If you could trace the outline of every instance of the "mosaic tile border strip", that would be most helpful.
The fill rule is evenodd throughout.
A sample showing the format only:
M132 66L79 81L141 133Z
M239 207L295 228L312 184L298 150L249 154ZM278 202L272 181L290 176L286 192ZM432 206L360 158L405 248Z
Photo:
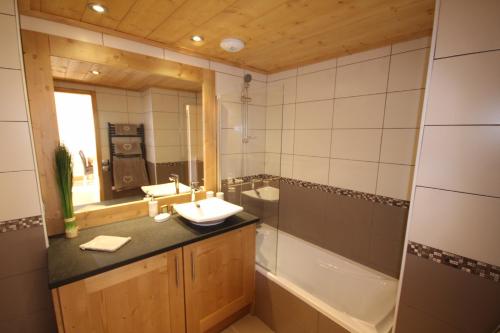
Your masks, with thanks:
M415 242L409 241L407 248L407 253L432 261L436 263L446 265L462 271L466 273L478 276L496 282L500 282L500 267L482 262L438 249Z
M321 191L328 193L331 193L356 199L366 200L373 202L401 208L409 208L410 202L406 200L397 199L353 190L341 188L333 186L320 184L289 178L269 175L267 174L258 174L260 175L255 175L237 178L243 180L243 182L249 182L253 179L278 179L283 182L299 187ZM228 181L226 179L222 182Z
M32 228L32 227L41 226L43 223L43 219L41 215L37 215L39 216L34 216L17 219L12 220L0 221L0 233L4 233L18 230Z

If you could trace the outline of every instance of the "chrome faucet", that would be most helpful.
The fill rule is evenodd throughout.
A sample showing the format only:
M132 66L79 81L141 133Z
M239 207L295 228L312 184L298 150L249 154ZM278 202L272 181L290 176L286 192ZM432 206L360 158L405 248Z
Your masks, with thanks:
M176 195L180 193L179 188L179 175L177 174L172 174L169 176L169 180L175 182Z
M191 202L196 202L196 192L198 189L198 182L192 182L191 185ZM200 206L197 202L196 205L199 209L200 207Z

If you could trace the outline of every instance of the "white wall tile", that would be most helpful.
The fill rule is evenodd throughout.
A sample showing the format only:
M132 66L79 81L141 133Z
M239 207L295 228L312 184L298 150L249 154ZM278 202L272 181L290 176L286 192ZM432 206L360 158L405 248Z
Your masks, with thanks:
M242 176L242 154L227 155L221 154L221 178L224 179L240 177Z
M261 106L249 105L248 108L248 128L251 129L266 129L266 108L265 106Z
M103 129L107 129L108 127L108 123L116 124L117 123L128 123L129 120L128 115L126 112L99 112L99 120L100 128Z
M2 32L0 35L0 45L2 45L2 50L0 53L0 67L16 69L20 68L19 46L18 43L18 33L16 24L16 20L14 16L0 14L0 31Z
M24 92L22 80L22 75L20 70L0 69L0 90L2 98L0 98L0 120L7 121L26 121L27 117L26 106L24 96Z
M169 95L163 94L152 94L152 110L156 112L165 112L178 113L179 111L179 98L176 96Z
M441 0L439 24L437 35L436 58L443 57L474 52L478 52L500 48L500 26L498 14L500 11L500 2L496 0L483 0L479 2L464 0Z
M177 130L156 130L154 131L154 135L155 145L158 146L175 146L180 145L180 132Z
M284 80L283 81L283 102L286 104L291 103L295 103L297 98L297 78L295 77L291 77L293 78L288 78Z
M383 58L377 59L349 65L337 68L337 75L335 91L335 97L343 97L356 96L369 94L384 93L386 90L389 70L389 57L385 57Z
M421 49L415 51L407 52L395 55L391 57L388 91L398 91L424 88L427 70L427 66L429 57L429 49Z
M281 144L282 135L281 130L266 130L266 143L265 152L268 153L278 153L278 155L281 151L281 147L282 143Z
M375 193L378 169L378 163L370 162L332 159L330 163L329 184L333 186L369 193Z
M96 95L97 103L97 108L99 112L120 112L127 113L127 97L125 96L110 94L102 93L98 92Z
M281 155L279 154L267 153L265 155L265 173L268 174L272 175L279 176L281 172Z
M194 66L209 69L210 67L210 63L208 59L183 54L173 51L165 49L163 49L163 53L164 59Z
M34 170L33 158L29 128L27 122L0 122L0 156L2 156L2 163L0 163L0 172L23 170Z
M243 76L244 72L243 68L239 68L234 66L228 65L214 61L210 61L210 69L214 70L214 71L228 74L240 77L240 81Z
M41 213L40 204L38 196L38 190L36 178L34 171L20 171L16 172L12 172L0 173L0 188L2 189L0 192L0 221L15 219L32 216L40 215Z
M383 129L382 144L380 162L412 165L415 165L416 151L417 148L419 131L416 129Z
M296 105L294 104L287 104L283 105L283 129L291 129L295 128L295 115Z
M157 58L163 59L164 57L162 48L152 46L147 44L141 43L126 39L108 35L103 33L103 45L109 47L124 50L131 52L145 55Z
M101 86L94 86L95 91L98 93L110 94L117 95L125 96L127 95L127 91L123 89L112 88ZM86 90L92 90L91 86L89 84L89 89Z
M250 153L252 154L247 154L243 155L244 162L246 166L246 171L245 176L261 174L265 172L265 153Z
M231 128L235 129L237 128L241 128L242 124L242 119L241 104L237 103L227 102L222 102L221 109L221 124L222 128Z
M265 153L266 151L266 130L248 130L249 140L249 141L246 145L246 152L251 153Z
M155 130L174 130L179 129L180 125L179 113L155 112L153 112L153 121Z
M280 176L290 178L294 177L293 176L293 155L286 155L282 154L281 157L281 172Z
M8 14L10 15L14 15L15 13L15 9L14 0L0 0L0 13Z
M293 178L316 183L323 184L328 184L329 163L329 158L310 157L304 156L294 155L293 160Z
M404 52L411 51L423 48L430 47L431 41L431 36L428 36L420 38L416 39L413 39L409 41L402 42L395 44L392 45L392 54L395 54Z
M329 129L332 127L333 113L333 100L326 100L322 101L299 103L296 104L295 117L295 129Z
M242 85L243 81L241 77L225 74L216 71L216 94L222 97L223 102L224 101L241 102L241 93Z
M281 152L284 154L293 154L294 148L294 137L295 131L293 130L283 130L282 132L282 136L281 143L282 141Z
M500 233L500 224L498 220L500 213L500 199L441 190L417 187L414 199L414 207L412 221L409 233L410 240L438 248L467 257L500 266L500 243L497 238Z
M313 64L303 66L298 68L297 72L298 74L299 75L316 72L329 69L335 68L337 65L337 60L335 57L334 59L330 59L325 61L313 63Z
M388 164L380 163L377 184L376 194L389 197L406 200L410 200L414 166Z
M424 132L417 185L443 189L494 196L500 197L500 155L499 151L500 143L500 126L427 126Z
M379 154L382 130L380 129L339 129L333 131L331 154L331 157L335 158L368 161L379 161Z
M221 154L233 154L242 153L242 135L240 131L229 129L221 129Z
M307 74L301 75L297 77L297 102L300 102L316 100L330 99L334 97L335 79L335 69L331 69L318 72Z
M278 105L282 105L284 101L284 81L282 80L278 80L280 81L268 82L267 87L267 105L270 106Z
M152 94L163 94L175 96L179 96L179 94L180 92L176 90L162 88L152 87L148 89L147 90Z
M333 122L333 128L381 128L383 123L386 94L378 94L376 95L372 95L335 99L334 105Z
M128 119L129 123L134 124L145 124L146 120L146 114L144 113L129 113L128 115Z
M384 128L420 128L420 120L423 104L424 90L413 90L409 91L388 93L387 96L385 113L384 124Z
M185 160L185 158L181 157L181 148L178 146L156 146L154 150L155 150L156 156L156 163L161 163L174 162L178 161Z
M37 18L30 16L20 15L21 28L25 30L35 31L48 34L72 39L95 44L103 45L101 33L92 31L89 30L55 22Z
M255 80L263 82L267 82L267 76L269 75L261 73L244 69L244 75L249 74L252 76L252 80Z
M369 50L363 52L359 52L351 55L340 57L338 60L338 66L342 66L346 65L365 61L373 59L379 58L390 55L391 51L391 45Z
M249 96L251 99L250 104L255 105L259 105L263 106L267 105L267 83L258 81L251 81L250 84L248 91L249 92Z
M433 65L432 82L429 94L429 107L425 120L425 124L500 124L500 114L499 110L500 100L500 51L497 51L436 60Z
M282 105L278 105L276 106L268 106L266 110L266 117L265 128L268 129L281 129L282 127L283 110L283 106Z
M331 130L296 130L294 138L294 154L309 156L324 157L329 157L330 150L331 136Z
M271 82L281 80L288 78L293 77L297 75L297 69L295 68L293 69L292 69L275 73L271 74L268 75L268 82Z

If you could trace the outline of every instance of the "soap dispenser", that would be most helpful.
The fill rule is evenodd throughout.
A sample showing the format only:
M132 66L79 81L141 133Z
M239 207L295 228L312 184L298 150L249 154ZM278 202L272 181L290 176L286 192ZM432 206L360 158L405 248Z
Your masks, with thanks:
M152 195L148 194L149 198L150 196L150 201L148 201L149 215L151 217L155 217L157 214L158 216L158 201L154 199L154 198Z

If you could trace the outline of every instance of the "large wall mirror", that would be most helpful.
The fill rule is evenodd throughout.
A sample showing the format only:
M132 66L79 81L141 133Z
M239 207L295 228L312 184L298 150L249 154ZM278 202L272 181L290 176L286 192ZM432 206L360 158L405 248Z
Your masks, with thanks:
M23 30L23 42L28 92L37 158L49 234L60 233L62 220L56 191L53 166L53 150L61 142L71 152L73 163L73 202L75 211L82 219L99 217L100 222L116 220L105 213L126 219L127 202L131 204L131 217L141 214L145 208L144 197L172 198L178 201L183 194L189 195L192 186L212 188L216 182L215 167L207 167L207 162L212 164L216 161L214 117L203 115L209 113L215 117L215 104L213 72L194 67L105 47ZM38 90L41 80L47 89ZM108 209L120 206L120 211Z

